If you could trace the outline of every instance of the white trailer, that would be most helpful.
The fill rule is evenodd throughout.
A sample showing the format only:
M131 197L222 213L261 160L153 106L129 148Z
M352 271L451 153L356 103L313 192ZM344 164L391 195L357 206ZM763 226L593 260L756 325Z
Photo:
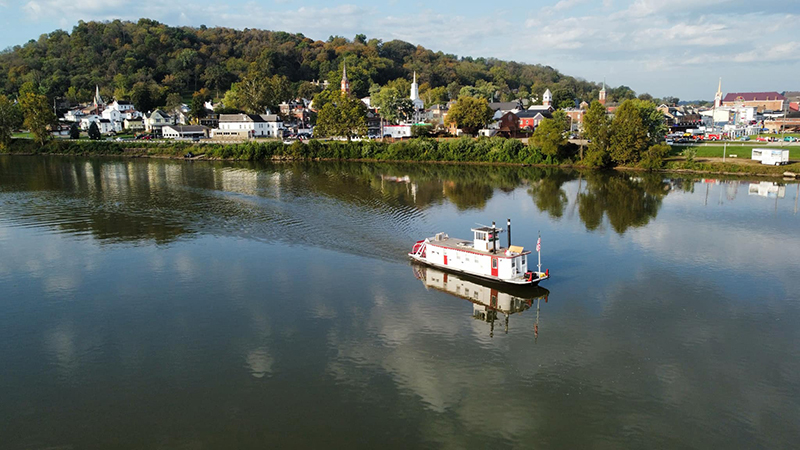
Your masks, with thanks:
M767 165L781 165L789 163L789 150L780 150L761 148L763 149L753 149L751 157L752 160L761 161L762 164Z

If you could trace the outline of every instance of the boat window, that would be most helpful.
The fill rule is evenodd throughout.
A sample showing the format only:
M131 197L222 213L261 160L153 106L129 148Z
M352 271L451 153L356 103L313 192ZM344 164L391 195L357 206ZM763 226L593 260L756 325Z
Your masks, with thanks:
M497 260L498 259L494 258L492 260L492 268L495 269L497 268Z
M521 264L524 265L526 264L526 257L524 256L522 256L521 260Z
M512 268L516 266L516 258L512 258L511 263Z

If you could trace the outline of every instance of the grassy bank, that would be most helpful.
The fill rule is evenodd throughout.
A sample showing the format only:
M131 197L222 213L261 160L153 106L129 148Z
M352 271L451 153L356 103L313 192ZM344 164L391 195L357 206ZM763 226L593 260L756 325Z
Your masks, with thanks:
M398 161L507 164L581 167L580 161L558 160L543 154L537 148L528 146L516 139L492 138L462 138L452 140L438 141L427 139L408 140L391 143L376 141L345 142L337 141L324 142L313 140L307 143L296 142L288 146L279 141L249 142L234 144L218 144L183 142L132 142L65 140L51 140L41 147L29 139L14 139L4 152L16 154L99 155L113 156L181 158L189 152L210 159L257 161L277 159L308 159ZM753 164L749 161L749 147L746 156L742 147L736 147L741 161L722 162L688 161L684 158L671 158L664 162L663 169L715 173L777 176L786 171L800 172L800 163L778 167ZM696 148L698 157L722 157L722 145ZM793 149L792 159L800 159L799 149ZM677 148L672 151L677 153L685 148ZM729 147L729 154L734 151Z
M771 145L743 143L729 143L726 150L723 144L695 146L673 146L672 154L676 156L683 154L683 150L690 149L696 150L696 157L707 157L722 158L724 151L727 156L736 155L735 157L749 159L753 148L773 150L777 150L781 149L790 151L790 160L800 160L800 146L787 146L781 147L778 145Z

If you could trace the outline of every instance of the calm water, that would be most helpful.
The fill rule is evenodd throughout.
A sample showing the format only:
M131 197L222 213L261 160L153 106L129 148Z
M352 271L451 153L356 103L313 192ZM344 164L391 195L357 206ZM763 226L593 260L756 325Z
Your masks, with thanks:
M0 447L5 449L162 448L796 448L800 440L800 223L797 185L502 168L317 163L282 165L216 164L163 161L0 156ZM532 248L541 230L544 265L554 275L541 289L501 292L495 304L481 303L491 288L474 282L409 264L405 256L414 241L441 231L465 238L476 223L504 222L512 217L514 243Z

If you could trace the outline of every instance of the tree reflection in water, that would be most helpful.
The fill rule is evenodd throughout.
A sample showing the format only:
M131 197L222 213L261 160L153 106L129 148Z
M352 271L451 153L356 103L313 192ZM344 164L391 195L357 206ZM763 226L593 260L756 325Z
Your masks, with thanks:
M579 216L588 230L595 230L602 224L603 216L607 217L610 224L617 233L622 234L629 228L643 226L656 216L664 198L670 190L670 186L659 175L631 176L624 174L610 174L594 172L586 173L586 190L580 193L578 199Z

